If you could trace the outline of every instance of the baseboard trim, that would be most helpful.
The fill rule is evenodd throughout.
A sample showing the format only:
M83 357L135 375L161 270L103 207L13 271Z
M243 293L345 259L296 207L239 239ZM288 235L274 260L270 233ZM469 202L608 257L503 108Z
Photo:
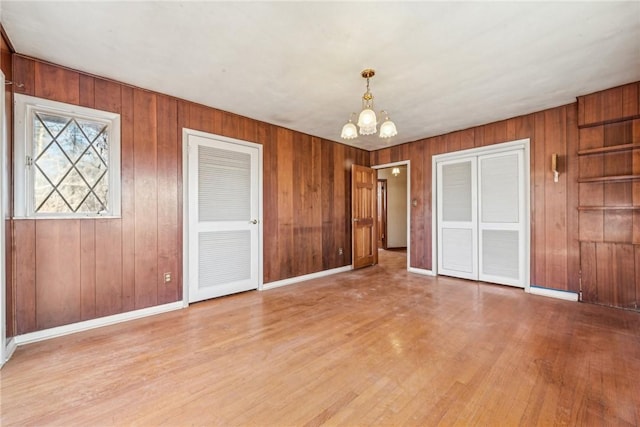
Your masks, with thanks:
M0 368L11 358L17 347L14 337L12 337L7 339L6 344L4 356L4 360L0 360Z
M412 267L408 267L407 270L409 272L422 275L429 276L435 276L435 275L432 270L429 270Z
M291 278L281 280L268 283L263 285L261 291L273 289L279 287L290 285L309 280L328 276L344 272L350 271L353 269L352 265L336 268L308 274Z
M578 302L578 294L574 292L553 289L540 287L536 286L529 286L528 292L532 294L537 295L555 298L569 301Z
M154 315L176 310L184 308L183 300L175 302L117 314L61 326L34 332L28 333L14 337L15 345L18 346L75 333L96 328Z

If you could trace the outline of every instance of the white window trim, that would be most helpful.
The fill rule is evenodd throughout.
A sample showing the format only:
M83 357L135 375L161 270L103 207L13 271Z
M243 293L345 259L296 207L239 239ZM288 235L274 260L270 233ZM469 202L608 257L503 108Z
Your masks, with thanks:
M49 219L106 218L121 218L120 129L120 114L38 98L21 94L14 94L15 107L14 168L14 218ZM27 156L33 157L33 129L30 118L34 110L48 112L54 114L71 115L77 118L99 121L108 123L110 127L109 136L109 211L103 214L94 213L65 213L55 214L51 213L41 214L34 212L33 199L33 170L26 167Z

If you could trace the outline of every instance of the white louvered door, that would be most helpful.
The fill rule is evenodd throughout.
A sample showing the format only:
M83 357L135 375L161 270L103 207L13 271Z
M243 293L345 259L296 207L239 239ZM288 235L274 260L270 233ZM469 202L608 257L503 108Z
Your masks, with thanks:
M477 280L478 276L477 233L477 200L476 161L475 157L462 160L455 160L437 163L437 179L438 183L437 200L438 209L437 213L438 223L438 270L441 274L468 279Z
M524 239L525 227L524 213L525 203L523 191L524 179L523 150L513 150L505 153L491 154L478 157L478 192L479 212L478 216L479 250L479 280L524 288L525 257L522 243Z
M490 148L491 152L483 155L475 150L471 153L451 154L447 157L436 160L437 240L437 270L438 274L526 288L528 279L527 226L528 228L525 153L524 148Z
M253 144L235 143L225 138L188 134L189 202L189 303L258 288L260 270L260 200L259 196L260 174L260 149Z

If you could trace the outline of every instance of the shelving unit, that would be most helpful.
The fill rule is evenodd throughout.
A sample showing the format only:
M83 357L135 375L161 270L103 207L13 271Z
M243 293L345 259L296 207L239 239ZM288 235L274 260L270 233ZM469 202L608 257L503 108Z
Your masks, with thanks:
M591 149L580 150L577 152L578 156L611 153L615 152L631 150L640 149L640 144L628 143L630 144L623 144L611 146L595 148Z
M575 187L578 193L576 211L578 222L578 239L580 299L585 302L640 311L640 226L640 127L638 123L640 119L640 83L635 83L611 90L578 97L578 146L571 154L576 163Z
M631 152L640 148L640 144L634 143L625 143L616 145L580 150L577 153L578 156L585 156L604 155L610 153L618 153L627 151ZM590 177L578 178L577 182L580 184L585 183L614 183L635 181L640 179L640 175L634 174L629 175L617 175ZM620 205L594 206L578 205L578 211L633 211L640 210L640 206Z

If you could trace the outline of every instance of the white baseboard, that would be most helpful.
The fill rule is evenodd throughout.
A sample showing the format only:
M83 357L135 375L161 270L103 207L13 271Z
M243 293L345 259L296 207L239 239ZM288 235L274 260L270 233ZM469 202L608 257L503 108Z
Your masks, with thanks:
M536 286L529 286L528 292L532 294L537 295L555 298L564 300L578 302L578 294L574 292L553 289L540 287Z
M39 331L28 333L14 337L15 345L22 345L57 337L87 330L123 322L162 313L180 309L184 307L183 301L175 302L117 314L61 326Z
M0 368L11 358L17 347L17 345L14 338L12 337L7 339L6 346L4 354L4 360L0 360Z
M412 273L419 274L427 276L435 276L435 275L432 270L429 270L412 267L408 267L407 270L407 271Z
M293 284L309 280L318 278L349 271L353 269L352 264L347 266L341 267L309 274L295 277L272 282L263 285L261 289L262 291Z

